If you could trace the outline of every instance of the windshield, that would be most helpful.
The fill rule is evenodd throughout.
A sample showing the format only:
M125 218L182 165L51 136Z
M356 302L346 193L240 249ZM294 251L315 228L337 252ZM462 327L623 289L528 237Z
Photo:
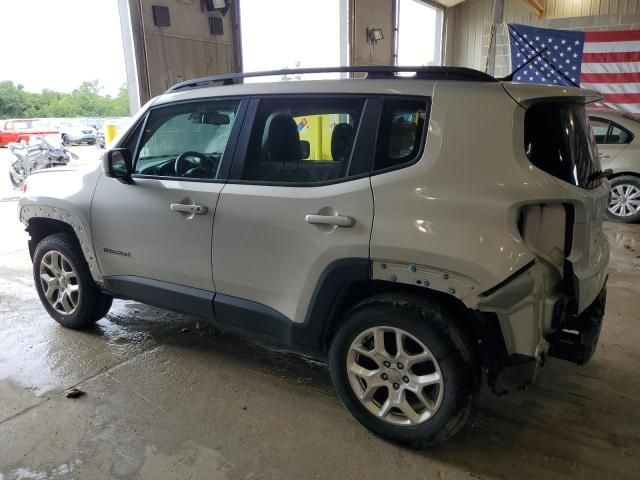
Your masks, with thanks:
M33 128L33 121L29 120L15 120L13 123L13 128L16 130L23 130Z
M595 188L602 183L602 176L597 174L601 171L595 140L591 130L589 118L583 105L575 104L548 103L535 105L527 110L525 117L525 149L528 157L532 164L550 174L562 180L577 186L588 189Z

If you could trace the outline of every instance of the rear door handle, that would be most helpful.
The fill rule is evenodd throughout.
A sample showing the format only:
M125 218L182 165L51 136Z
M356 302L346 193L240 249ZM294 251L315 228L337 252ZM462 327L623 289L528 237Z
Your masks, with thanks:
M606 154L603 153L599 154L599 158L602 159L608 159L610 158L610 154Z
M206 214L208 210L206 206L199 205L172 203L170 204L170 208L172 211L185 213L198 214Z
M341 227L345 228L349 228L354 226L356 222L354 218L349 216L337 215L330 215L308 214L304 219L309 223L315 225L329 225Z

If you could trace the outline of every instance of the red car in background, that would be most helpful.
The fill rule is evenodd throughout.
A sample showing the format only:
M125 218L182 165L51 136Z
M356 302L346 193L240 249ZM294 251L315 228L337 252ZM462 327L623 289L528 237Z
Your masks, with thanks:
M38 120L34 119L9 119L5 120L0 120L0 146L4 146L10 143L16 142L21 143L26 143L30 141L32 136L60 133L56 130L42 128L38 128Z

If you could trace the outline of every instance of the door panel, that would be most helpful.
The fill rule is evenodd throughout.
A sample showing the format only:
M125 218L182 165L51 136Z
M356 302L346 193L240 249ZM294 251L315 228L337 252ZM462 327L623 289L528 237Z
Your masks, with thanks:
M99 181L94 197L92 211L92 230L102 276L135 276L174 283L190 287L213 291L214 287L211 272L211 237L215 208L223 183L193 182L170 179L136 178L135 183L130 185L102 176ZM191 204L207 207L207 212L199 214L176 211L171 208L172 204Z
M601 163L603 169L611 168L610 166L615 160L628 146L628 144L598 144L598 153Z
M248 102L237 98L225 98L191 102L184 102L154 107L123 146L137 151L131 185L103 176L99 179L92 205L92 228L99 266L104 277L122 276L139 277L212 292L215 290L212 275L212 236L213 220L219 195L226 180Z
M373 217L373 200L368 177L342 183L315 187L295 187L229 184L223 190L216 213L213 247L213 270L217 293L247 299L270 307L296 322L304 322L308 305L322 272L335 260L354 257L369 258L369 241ZM323 215L338 214L354 218L355 222L352 228L308 223L305 216L319 213Z
M216 286L216 316L222 321L234 324L252 323L252 328L264 331L274 331L266 324L269 318L284 318L299 323L304 322L311 298L322 274L333 261L346 258L369 259L369 243L373 219L373 197L369 178L381 103L379 99L353 96L291 96L252 99L231 171L229 183L222 190L216 212L213 240L213 273ZM259 305L275 310L270 315L245 314L245 318L232 318L234 309L228 305L250 304L255 312L264 312Z

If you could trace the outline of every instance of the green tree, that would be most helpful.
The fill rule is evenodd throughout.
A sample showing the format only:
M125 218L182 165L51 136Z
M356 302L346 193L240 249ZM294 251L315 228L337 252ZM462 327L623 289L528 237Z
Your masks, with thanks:
M90 117L129 116L128 91L126 85L122 86L116 96L102 95L102 88L98 80L84 81L80 86L68 94L45 89L40 93L26 92L23 86L9 81L0 82L0 118L36 118L59 117Z
M20 84L16 85L11 81L0 82L0 118L16 117L20 117L26 105L26 93Z

